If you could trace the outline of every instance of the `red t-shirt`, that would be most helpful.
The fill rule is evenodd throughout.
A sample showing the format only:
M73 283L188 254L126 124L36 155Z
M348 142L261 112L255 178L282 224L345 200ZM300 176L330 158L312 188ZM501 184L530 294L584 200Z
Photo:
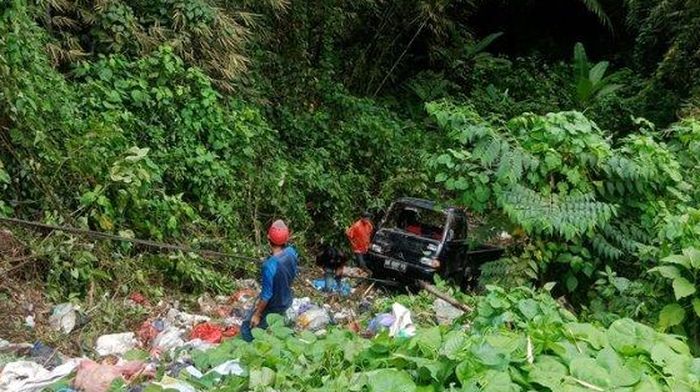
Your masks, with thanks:
M370 240L373 229L372 223L368 220L360 219L354 223L347 229L346 234L351 244L352 249L354 253L367 253L370 244Z

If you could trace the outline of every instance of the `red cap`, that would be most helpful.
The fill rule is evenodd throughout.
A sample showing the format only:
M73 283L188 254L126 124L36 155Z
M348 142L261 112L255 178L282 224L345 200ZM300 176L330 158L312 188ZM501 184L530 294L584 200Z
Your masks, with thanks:
M286 244L289 238L289 230L283 220L277 220L273 222L268 231L268 238L270 242L274 245L280 246Z

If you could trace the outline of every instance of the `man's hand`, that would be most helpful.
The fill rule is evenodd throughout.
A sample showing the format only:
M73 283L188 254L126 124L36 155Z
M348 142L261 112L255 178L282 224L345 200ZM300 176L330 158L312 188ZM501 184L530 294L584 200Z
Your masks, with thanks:
M261 316L256 312L252 315L250 323L251 328L255 328L259 325L261 320Z

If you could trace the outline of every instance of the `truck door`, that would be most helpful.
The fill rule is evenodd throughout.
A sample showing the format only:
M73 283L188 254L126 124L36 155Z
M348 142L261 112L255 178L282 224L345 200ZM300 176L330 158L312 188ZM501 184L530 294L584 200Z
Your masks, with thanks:
M445 242L446 262L445 272L447 277L454 277L461 276L466 264L466 252L468 248L467 237L467 227L466 216L460 211L454 211L451 215Z

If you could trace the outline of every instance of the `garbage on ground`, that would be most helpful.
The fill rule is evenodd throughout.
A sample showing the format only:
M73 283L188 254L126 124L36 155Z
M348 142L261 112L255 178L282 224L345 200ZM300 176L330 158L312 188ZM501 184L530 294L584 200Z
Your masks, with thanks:
M259 282L254 279L242 279L235 282L235 287L241 288L246 288L251 289L255 291L259 291Z
M230 300L232 307L231 312L228 314L242 319L246 317L247 313L251 310L255 303L257 296L256 291L250 288L243 288L238 290L231 295Z
M165 329L157 335L153 342L152 347L163 352L168 352L179 347L183 346L185 343L182 337L184 330L172 326Z
M205 323L201 323L194 327L190 334L190 339L200 339L207 342L213 343L217 343L221 342L223 334L223 329L218 325L211 323L207 322Z
M371 310L373 305L372 298L373 297L367 297L363 298L358 306L358 312L361 314L367 312Z
M240 326L238 325L232 325L230 326L225 328L222 333L223 338L231 338L237 336L240 332Z
M333 314L332 319L334 324L341 324L349 321L354 319L355 317L354 313L352 310L348 309L343 309L339 311L334 313Z
M296 320L296 325L298 329L302 329L306 330L315 331L325 328L330 322L330 318L327 310L316 306L315 306L298 316Z
M351 267L345 266L344 268L343 266L341 273L343 276L356 277L368 277L369 274L364 270L358 267Z
M30 355L31 350L33 347L33 345L28 343L20 343L14 344L9 342L5 340L0 339L0 354L7 354L19 356L25 356Z
M315 288L320 291L326 292L327 291L336 292L344 296L349 296L353 290L350 284L347 280L342 280L339 286L335 280L331 280L329 289L325 288L327 283L325 279L320 278L318 279L314 279L312 283Z
M65 358L55 349L48 346L41 342L36 342L32 347L29 353L29 357L34 361L41 364L45 367L50 370L60 365L64 362Z
M392 306L392 314L384 313L376 315L375 318L370 321L367 331L369 336L372 336L383 330L388 328L389 336L396 337L411 337L415 335L416 331L411 318L411 312L401 304L395 303Z
M68 375L77 367L81 360L79 359L71 359L50 371L34 361L17 361L6 364L0 373L0 390L5 391L21 391L30 392L39 391Z
M165 318L167 322L171 325L178 327L185 327L189 328L203 322L207 322L211 320L211 318L206 316L200 315L195 315L180 311L175 308L171 308L167 313Z
M30 328L32 329L36 326L34 318L32 315L28 315L25 319L25 325Z
M164 376L160 382L152 383L155 385L160 387L164 390L175 390L179 392L197 392L197 390L192 386L184 381L172 378L168 376Z
M215 374L214 379L216 383L225 376L233 375L238 376L245 376L245 371L241 366L239 360L229 360L225 362L208 371L205 375Z
M148 365L141 361L137 361L119 362L115 365L105 364L99 364L89 359L85 359L80 362L74 382L74 387L85 392L103 392L107 391L114 380L121 377L127 382L141 375L152 377L156 374L151 365Z
M460 310L442 299L438 298L433 302L433 309L435 313L438 324L445 325L452 324L453 321L463 315L464 311Z
M151 343L155 338L158 335L159 331L154 324L150 321L144 321L137 332L138 339L143 346L150 346Z
M389 329L389 336L396 337L411 337L415 335L416 331L415 327L411 319L411 312L402 305L398 303L394 303L392 306L392 315L395 319Z
M119 333L100 336L96 341L95 350L100 356L115 355L120 355L134 348L138 343L133 332L127 332L125 333Z
M134 303L140 305L146 305L148 302L144 295L139 292L135 292L130 295L128 299L132 301Z
M52 314L49 318L49 323L53 330L58 331L62 331L67 334L71 332L75 327L77 319L77 311L74 305L67 303L57 305L53 309Z
M287 321L292 323L303 313L310 309L314 306L309 297L304 297L302 298L294 298L291 306L287 310L285 314Z
M383 329L387 329L394 323L395 319L393 315L388 313L383 313L375 316L370 322L367 329L370 334L373 335L379 333Z
M231 295L231 301L235 303L238 302L245 302L255 298L256 294L256 291L250 288L243 288L238 290Z

